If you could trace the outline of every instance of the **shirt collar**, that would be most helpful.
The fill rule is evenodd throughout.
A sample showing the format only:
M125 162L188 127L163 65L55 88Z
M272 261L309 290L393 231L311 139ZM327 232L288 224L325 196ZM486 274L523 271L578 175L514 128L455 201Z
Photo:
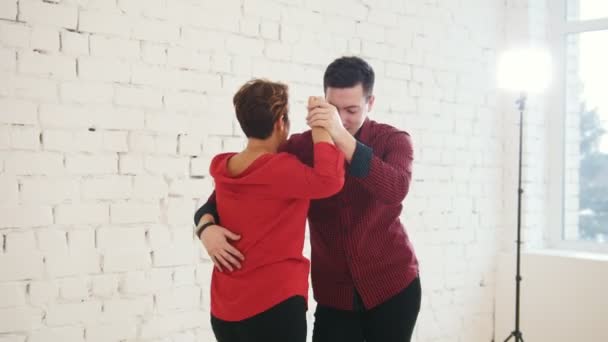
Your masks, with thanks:
M355 135L353 136L358 140L363 141L367 141L367 140L369 136L370 124L371 126L369 117L366 117L362 125Z

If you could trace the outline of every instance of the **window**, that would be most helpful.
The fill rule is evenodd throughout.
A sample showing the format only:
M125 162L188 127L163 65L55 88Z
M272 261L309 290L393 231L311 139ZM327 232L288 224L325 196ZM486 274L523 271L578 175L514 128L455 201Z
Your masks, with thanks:
M608 7L605 0L568 0L566 5L567 9L567 19L570 21L581 21L605 18L608 18Z
M554 42L559 53L560 68L563 73L560 77L561 98L559 111L562 125L560 139L563 147L560 158L559 186L561 190L559 198L562 215L552 240L555 244L588 251L597 250L608 250L608 1L588 0L564 0L563 7L553 13L557 19L553 31L556 35Z

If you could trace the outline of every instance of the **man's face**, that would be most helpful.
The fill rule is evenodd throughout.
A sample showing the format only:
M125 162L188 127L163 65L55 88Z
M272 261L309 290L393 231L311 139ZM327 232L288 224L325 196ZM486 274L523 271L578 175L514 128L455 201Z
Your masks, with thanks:
M340 117L343 125L351 135L355 135L362 125L373 105L374 100L374 96L372 95L366 98L362 85L360 83L355 86L350 88L336 88L328 87L326 90L326 100L337 108Z

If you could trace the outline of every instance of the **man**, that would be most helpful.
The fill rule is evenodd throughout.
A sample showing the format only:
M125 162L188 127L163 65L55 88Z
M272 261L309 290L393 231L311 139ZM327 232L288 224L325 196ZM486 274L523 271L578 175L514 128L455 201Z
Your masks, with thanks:
M372 67L359 57L343 57L335 60L327 67L324 77L324 89L327 102L308 108L307 122L310 127L323 127L329 132L337 147L345 153L347 174L344 188L336 195L326 199L312 200L308 214L311 243L311 274L314 296L317 303L313 333L313 342L400 342L410 341L420 307L421 291L416 255L399 218L402 210L402 203L408 193L412 173L413 149L409 134L391 126L370 120L367 116L374 104L373 86L375 77ZM214 194L195 214L198 235L218 268L230 271L244 260L244 256L230 244L229 240L240 239L227 229L213 223L220 223L215 206ZM309 165L313 162L311 132L291 135L284 149Z

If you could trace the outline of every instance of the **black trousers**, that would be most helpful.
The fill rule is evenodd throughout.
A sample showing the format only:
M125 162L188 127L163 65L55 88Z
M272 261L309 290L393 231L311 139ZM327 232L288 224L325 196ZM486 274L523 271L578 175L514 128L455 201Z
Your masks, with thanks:
M420 279L416 278L408 287L385 302L369 310L364 309L360 299L356 293L355 298L355 310L351 311L340 310L318 305L315 314L315 319L313 333L313 342L410 342L421 304L421 288Z
M307 305L305 299L300 296L294 296L262 313L247 319L236 322L229 322L220 320L212 316L211 323L213 331L218 342L306 342L307 329L306 316Z

